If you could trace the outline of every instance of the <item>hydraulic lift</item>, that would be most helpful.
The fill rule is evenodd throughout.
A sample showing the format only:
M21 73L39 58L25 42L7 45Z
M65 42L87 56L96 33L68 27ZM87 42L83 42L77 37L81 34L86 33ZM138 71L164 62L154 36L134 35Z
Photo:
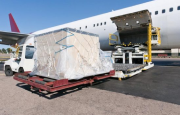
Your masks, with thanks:
M117 26L117 30L119 35L110 34L109 37L109 45L115 47L116 51L112 53L112 57L114 69L116 70L116 73L114 77L118 77L119 79L127 77L130 77L142 72L142 70L146 70L153 67L151 52L152 46L161 44L160 29L160 28L152 26L152 21L151 16L148 10L144 10L142 11L141 11L124 15L113 17L111 19L116 25ZM120 40L121 44L117 44L119 39Z

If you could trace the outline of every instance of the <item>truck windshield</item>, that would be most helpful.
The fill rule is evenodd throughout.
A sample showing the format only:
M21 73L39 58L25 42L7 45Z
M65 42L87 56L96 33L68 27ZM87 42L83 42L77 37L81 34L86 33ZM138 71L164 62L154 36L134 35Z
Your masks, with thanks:
M32 59L34 54L34 46L26 46L26 50L25 57L27 59Z

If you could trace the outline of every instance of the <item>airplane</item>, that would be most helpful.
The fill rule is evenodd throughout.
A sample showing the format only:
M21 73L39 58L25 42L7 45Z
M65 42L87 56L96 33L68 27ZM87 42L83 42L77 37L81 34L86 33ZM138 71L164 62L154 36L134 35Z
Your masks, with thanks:
M110 18L113 17L126 14L143 10L149 10L150 13L152 18L152 22L154 26L162 28L161 29L161 38L162 38L160 46L153 46L152 49L163 49L163 50L176 48L180 48L180 40L179 38L180 34L179 32L180 28L179 24L180 16L180 1L178 0L154 0L149 2L148 2L137 5L130 7L114 11L99 15L84 19L57 26L37 31L30 34L21 34L12 16L12 14L9 14L10 21L11 27L12 32L6 32L0 31L0 37L1 41L0 44L14 45L15 43L21 44L25 42L34 44L33 39L34 39L32 35L35 35L44 33L67 27L74 28L78 30L81 30L89 32L96 34L98 34L100 39L101 49L107 51L112 50L115 48L111 46L109 46L109 35L110 33L115 34L119 37L115 23L112 22ZM25 39L22 38L27 38Z
M27 38L27 37L31 35L29 34L24 34L20 33L20 31L11 13L10 12L9 17L11 29L12 32L10 32L0 31L0 41L1 39L0 44L15 46L15 44L19 43L23 40L26 40L23 38Z

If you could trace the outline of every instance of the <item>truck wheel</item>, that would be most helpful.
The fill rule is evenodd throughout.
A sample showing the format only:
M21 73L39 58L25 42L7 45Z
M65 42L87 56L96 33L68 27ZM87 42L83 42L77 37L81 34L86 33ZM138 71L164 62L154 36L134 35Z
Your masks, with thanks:
M5 69L5 75L8 76L13 76L13 72L10 66L6 66Z
M20 70L17 72L21 73L24 73L24 69L22 67L18 69Z

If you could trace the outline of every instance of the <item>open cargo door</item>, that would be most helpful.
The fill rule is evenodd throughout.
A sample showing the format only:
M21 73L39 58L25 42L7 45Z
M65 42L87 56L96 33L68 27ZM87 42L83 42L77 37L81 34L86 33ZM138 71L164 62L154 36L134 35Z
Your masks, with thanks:
M144 44L146 43L148 38L147 33L148 35L148 29L149 23L153 23L152 22L151 16L148 10L142 10L144 11L139 11L137 12L124 15L113 17L111 19L116 25L118 30L121 43L122 44L130 44L128 43L137 44Z

